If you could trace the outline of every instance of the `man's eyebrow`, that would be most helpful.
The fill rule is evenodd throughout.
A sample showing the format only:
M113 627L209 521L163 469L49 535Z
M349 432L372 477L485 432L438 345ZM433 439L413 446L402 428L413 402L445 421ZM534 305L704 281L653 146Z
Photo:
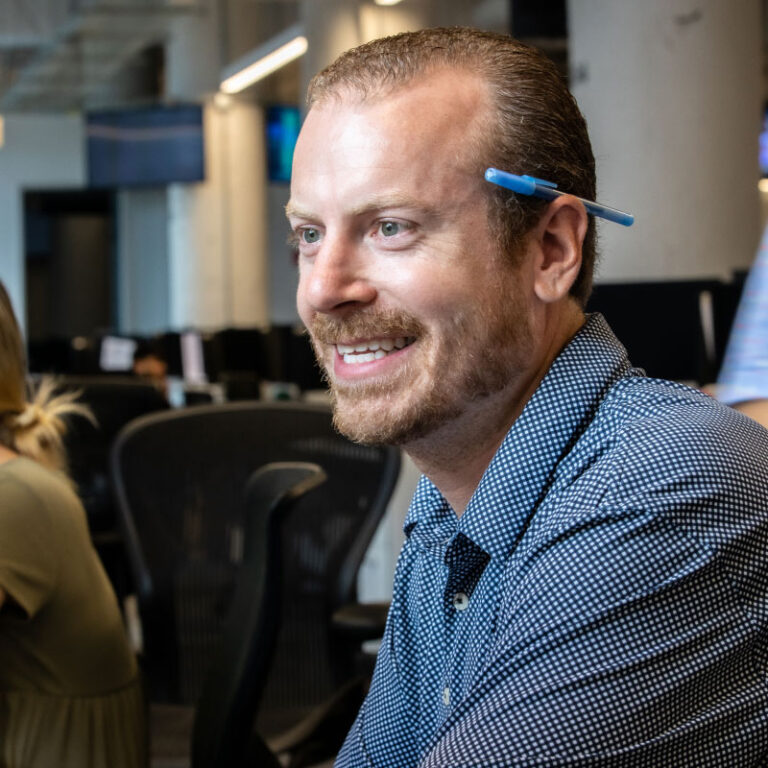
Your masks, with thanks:
M286 217L293 217L300 218L309 219L313 218L311 214L307 211L303 210L298 206L294 204L289 200L284 209Z
M357 206L353 207L350 213L353 215L359 215L394 208L403 208L426 212L430 212L434 209L420 200L408 195L407 194L385 194L378 196L374 196L363 201Z
M434 206L426 204L422 201L409 195L391 194L385 194L379 196L371 197L350 209L346 214L353 217L390 209L410 209L429 216L437 215L437 210ZM285 208L286 216L310 220L317 218L314 214L289 201Z

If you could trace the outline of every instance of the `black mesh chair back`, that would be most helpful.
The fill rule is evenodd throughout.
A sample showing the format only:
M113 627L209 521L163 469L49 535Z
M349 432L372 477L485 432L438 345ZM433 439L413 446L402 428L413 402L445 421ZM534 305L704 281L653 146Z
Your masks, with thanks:
M266 465L252 474L246 490L243 563L238 572L235 591L221 642L215 650L195 711L192 738L192 768L227 767L258 765L264 768L279 768L280 764L253 726L255 714L273 658L280 622L283 566L282 561L282 531L297 500L324 482L326 475L317 464L280 462Z
M79 391L78 401L87 404L95 415L96 425L82 418L71 418L65 442L71 475L86 508L92 532L114 529L115 522L109 476L109 466L111 446L120 430L133 419L146 414L169 409L168 401L154 386L137 378L110 376L65 376L56 378L58 391Z
M354 673L345 654L338 655L330 618L335 609L356 599L356 580L359 566L391 495L399 470L399 450L387 447L362 447L335 433L327 407L297 403L239 402L191 408L145 417L129 425L114 444L112 471L137 587L144 634L145 667L152 700L194 705L230 606L237 570L242 561L244 521L243 489L252 471L272 461L313 462L323 467L328 479L321 490L297 501L282 535L284 572L278 643L260 707L259 726L265 737L285 730L323 701Z
M70 376L56 377L58 391L76 391L80 393L78 401L87 404L95 415L96 425L80 416L68 419L68 430L64 439L71 475L85 509L93 542L117 596L121 600L130 590L129 577L122 537L118 525L110 479L109 463L111 447L119 431L134 418L170 408L166 398L152 385L136 378L121 376Z

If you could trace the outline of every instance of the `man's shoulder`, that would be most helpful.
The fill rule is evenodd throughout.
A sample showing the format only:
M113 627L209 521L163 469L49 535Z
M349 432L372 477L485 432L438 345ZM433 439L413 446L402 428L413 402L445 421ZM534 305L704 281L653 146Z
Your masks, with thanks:
M567 510L569 520L579 510L590 518L627 505L639 508L682 504L695 498L726 501L735 507L746 497L752 505L768 508L768 431L755 422L703 393L677 383L631 375L622 379L612 387L568 453L559 462L547 497L549 503Z
M590 428L594 433L589 450L597 456L594 465L610 476L612 488L609 495L615 500L654 490L666 494L696 495L718 493L741 495L748 494L755 500L768 500L768 431L752 420L704 393L678 383L641 377L630 377L618 382L605 399Z
M704 393L680 383L643 377L628 377L617 383L608 395L597 415L596 422L605 421L615 434L615 441L624 448L644 455L649 448L676 453L685 449L691 456L713 452L719 455L745 451L763 453L768 450L768 431L755 422Z

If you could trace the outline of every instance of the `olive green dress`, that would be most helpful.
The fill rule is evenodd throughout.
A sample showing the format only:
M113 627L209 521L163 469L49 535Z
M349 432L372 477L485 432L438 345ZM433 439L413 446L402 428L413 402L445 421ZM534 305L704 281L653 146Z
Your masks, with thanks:
M135 659L128 645L115 596L89 537L84 509L64 477L23 457L0 464L0 585L7 595L0 613L0 767L7 768L143 768L147 761L145 707Z

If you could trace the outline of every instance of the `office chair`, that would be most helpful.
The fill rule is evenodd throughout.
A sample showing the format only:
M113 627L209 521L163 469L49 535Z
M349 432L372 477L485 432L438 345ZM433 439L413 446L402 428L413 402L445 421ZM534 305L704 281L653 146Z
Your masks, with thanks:
M92 530L113 529L115 521L109 484L109 464L111 445L122 427L137 417L169 408L168 400L152 385L135 377L134 376L67 376L57 377L57 390L79 391L78 401L88 405L96 418L96 425L84 419L73 419L65 438L65 442L71 475L78 489L89 517Z
M151 701L194 706L232 601L237 572L243 557L244 505L241 491L254 469L272 462L314 462L323 467L328 479L321 490L297 501L283 530L282 557L285 565L277 643L258 713L258 730L269 741L309 718L346 686L353 687L358 673L349 644L340 637L331 617L338 608L356 602L356 576L368 545L384 513L399 473L400 455L396 448L359 446L336 434L328 406L291 402L238 402L154 414L132 422L118 437L112 453L112 474L137 592L144 639L144 669Z
M294 503L302 496L324 482L326 477L322 469L313 463L270 463L254 472L247 485L242 564L237 575L235 591L222 639L213 656L195 711L192 738L192 768L255 766L279 768L280 762L253 728L256 711L274 652L281 608L282 576L282 529Z
M120 429L133 419L146 414L168 409L169 405L164 396L150 384L128 376L69 376L56 377L58 391L79 391L78 401L90 406L96 420L95 424L83 418L70 418L64 441L69 464L70 473L85 508L93 542L118 597L122 600L128 589L126 564L121 535L119 531L110 480L109 461L111 446Z

